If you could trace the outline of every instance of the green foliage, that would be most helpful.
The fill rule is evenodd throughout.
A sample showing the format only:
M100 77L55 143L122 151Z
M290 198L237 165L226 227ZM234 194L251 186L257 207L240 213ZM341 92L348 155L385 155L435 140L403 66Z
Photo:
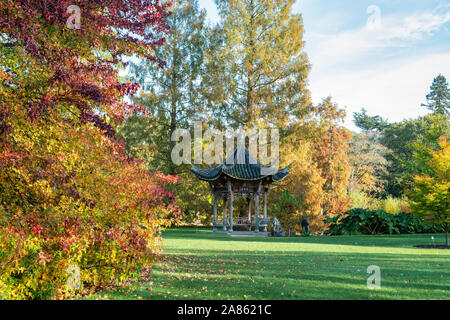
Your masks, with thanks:
M387 213L382 210L371 210L358 208L356 209L352 209L344 214L326 220L325 222L330 224L327 233L333 235L356 234L388 234L411 233L422 233L439 232L443 230L438 226L431 226L422 219L406 213L402 213L395 215Z
M207 75L204 79L205 93L211 112L214 116L214 126L218 128L252 126L261 122L281 128L286 127L288 123L302 118L309 112L310 96L307 87L307 77L310 67L304 48L302 19L300 15L292 13L293 0L255 0L251 1L229 0L218 0L217 7L221 22L211 33L210 46L208 50L206 67Z
M171 152L175 143L170 138L175 129L192 129L194 120L200 119L203 109L202 91L204 87L202 80L204 76L204 56L208 41L205 21L206 11L200 9L197 0L174 1L173 14L166 19L171 31L167 38L164 46L155 50L155 56L163 58L167 58L165 68L158 68L154 61L142 59L131 62L128 75L132 80L142 84L142 89L137 96L132 97L133 102L142 108L143 112L138 112L127 118L119 128L119 132L126 142L126 153L130 156L146 160L149 170L180 175L182 182L169 186L170 191L177 195L177 204L184 214L184 222L189 223L199 220L205 223L209 223L212 202L208 185L200 182L190 173L187 165L176 166L171 159Z
M429 168L430 174L416 175L414 178L414 188L408 194L411 200L411 206L414 213L435 224L442 225L445 229L447 234L446 241L446 245L449 246L448 234L450 227L450 145L447 137L440 138L440 150L434 151L430 151L430 159L425 160Z
M426 96L427 104L422 104L422 106L426 107L430 110L435 114L444 115L450 115L450 90L446 78L441 74L434 79L432 84L430 88L430 93Z
M163 47L155 49L155 56L166 60L165 68L159 68L155 61L142 59L131 61L128 75L132 81L142 84L142 90L132 98L133 102L141 108L142 112L136 112L133 116L128 118L120 128L120 132L126 141L128 154L133 155L145 150L144 158L148 161L150 170L158 170L166 174L180 174L185 168L178 167L171 161L171 153L174 143L170 138L175 129L188 128L193 125L193 121L200 118L203 104L201 97L204 56L206 41L205 10L200 10L197 0L175 1L172 15L168 17L167 22L170 28L170 32Z
M198 220L205 225L209 225L211 223L210 219L212 215L212 207L213 199L209 188L209 184L200 182L191 172L185 172L180 174L181 182L175 185L168 186L168 189L177 195L176 200L177 205L183 212L183 222L186 223L191 224ZM220 217L221 212L221 208L219 206L218 211ZM220 206L221 201L219 201Z
M436 115L428 115L412 120L406 120L402 122L390 124L383 132L380 142L392 152L385 156L388 162L387 173L382 177L386 181L384 188L387 194L397 197L402 197L406 191L412 187L413 183L413 178L415 174L429 173L426 161L429 157L429 150L439 150L438 138L444 135L449 135L450 131L450 123L444 116ZM420 157L414 157L414 154L420 154Z
M388 122L378 115L374 116L369 116L364 108L363 107L360 113L356 112L353 113L353 121L355 125L365 131L369 131L373 130L382 131L389 126Z

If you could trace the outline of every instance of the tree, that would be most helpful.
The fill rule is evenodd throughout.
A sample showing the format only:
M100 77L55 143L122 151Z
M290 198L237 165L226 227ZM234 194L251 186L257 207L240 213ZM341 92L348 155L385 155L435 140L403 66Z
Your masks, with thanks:
M16 1L0 0L0 250L0 297L8 299L38 299L63 298L81 290L94 289L114 280L120 282L132 276L138 276L143 267L152 263L159 250L158 242L161 230L179 218L179 211L174 204L174 194L167 191L166 186L179 180L175 177L147 171L143 162L125 156L123 143L116 136L116 128L127 114L134 111L135 107L123 101L123 96L137 91L137 83L120 83L117 70L123 55L143 56L163 62L153 55L153 49L163 44L169 5L150 0L77 1L82 17L80 30L65 27L70 15L67 10L72 1L58 0L36 1ZM80 290L74 292L66 285L68 278L67 270L72 267L80 268Z
M431 174L421 175L414 176L414 187L408 194L411 200L411 207L414 213L423 217L430 222L435 224L442 225L446 233L446 246L449 246L449 239L448 234L450 227L450 146L447 137L442 137L439 142L441 150L429 150L432 159L426 161L429 167Z
M426 107L433 112L433 114L445 115L449 116L450 102L450 90L446 78L440 74L434 79L432 84L430 88L430 93L426 96L427 104L422 104L422 106Z
M181 173L184 169L174 165L171 159L171 151L174 145L171 139L172 132L179 128L187 129L193 124L193 120L200 117L203 103L200 98L201 80L206 37L205 16L205 10L199 10L198 0L181 0L174 3L172 15L166 20L171 32L168 36L164 46L155 49L155 56L161 59L165 59L165 68L158 68L154 61L142 59L137 62L131 62L129 72L131 80L143 85L139 95L133 97L133 102L140 106L149 117L144 118L138 113L126 120L120 131L127 141L127 153L134 155L136 150L147 150L146 158L151 170L159 170L167 174Z
M133 102L142 108L143 112L137 112L126 119L119 129L119 133L123 136L126 142L126 151L128 155L147 160L149 170L156 170L168 174L178 174L181 178L181 183L167 187L177 195L176 201L178 206L183 212L184 221L189 223L199 219L209 222L210 208L212 201L209 196L209 188L207 184L199 183L196 177L191 174L188 165L175 165L171 158L171 152L175 143L171 139L171 134L178 128L192 130L194 120L199 120L203 117L202 80L204 76L204 57L208 39L208 29L205 23L206 10L199 10L198 0L181 0L174 3L172 16L168 17L167 22L171 31L167 38L164 46L155 50L156 57L164 58L166 63L163 69L159 68L154 61L143 59L131 62L128 74L131 80L140 83L142 88L138 95L133 97Z
M386 168L388 163L385 157L389 152L387 148L378 142L378 136L380 135L375 132L364 132L362 133L353 135L349 143L349 147L348 156L351 169L349 188L350 191L359 190L370 193L371 192L380 192L383 187L383 176L385 176L387 172Z
M278 204L283 203L286 196L282 193L285 191L295 198L295 208L289 212L279 221L289 230L299 232L301 229L301 222L303 218L308 218L310 225L310 229L314 232L320 232L324 230L324 217L322 209L324 195L323 186L326 179L321 176L321 172L313 161L312 156L313 150L311 141L307 140L305 135L289 135L283 143L281 151L283 157L287 160L295 160L294 164L290 169L290 174L283 180L273 186L273 190L270 195L270 200ZM272 213L278 217L278 210ZM279 213L284 214L284 212Z
M369 116L364 108L362 108L360 113L356 112L353 113L353 121L355 125L364 131L370 131L375 130L380 132L384 130L388 125L388 122L378 115L374 116Z
M249 127L263 121L265 126L284 128L294 118L300 119L309 112L310 99L309 92L306 88L310 66L304 51L302 19L300 15L290 13L295 0L216 0L221 21L219 26L211 32L211 45L207 57L207 76L204 80L204 94L207 99L211 112L215 118L214 124L218 129L230 126L234 128Z
M275 185L270 199L275 202L283 196L283 192L287 189L292 197L296 198L298 205L288 216L291 224L291 229L299 231L302 218L308 218L310 222L310 227L313 232L323 232L326 226L324 220L329 217L346 212L350 207L350 199L347 194L350 170L346 153L348 149L347 143L351 135L349 131L342 127L341 123L345 116L345 112L332 102L331 98L326 98L320 104L312 108L314 117L305 121L299 121L292 125L293 133L285 136L281 141L280 154L281 160L285 162L295 160L295 164L291 167L289 176L279 183Z
M322 206L325 215L330 217L348 210L349 208L351 199L347 196L347 191L350 174L350 169L347 155L348 147L347 143L351 137L351 133L341 125L345 116L345 110L341 109L328 97L321 102L316 108L320 121L313 140L313 161L317 164L321 177L325 179L323 187L324 195L322 202Z
M424 154L428 154L427 149L432 149L437 150L439 147L437 142L439 137L450 133L450 126L448 121L445 116L433 115L426 116L391 124L382 133L380 141L385 147L392 151L385 156L388 162L387 170L387 174L383 176L385 183L385 191L389 194L395 197L401 197L404 193L412 184L414 175L423 173L428 169L420 159L413 156L415 152L424 152L420 149L426 149Z
M283 229L288 231L288 236L291 236L291 232L297 229L301 222L301 215L299 215L298 207L300 205L298 201L294 196L290 194L287 189L281 196L282 197L277 198L275 202L272 206L272 210L274 215L278 217L280 223L283 227Z

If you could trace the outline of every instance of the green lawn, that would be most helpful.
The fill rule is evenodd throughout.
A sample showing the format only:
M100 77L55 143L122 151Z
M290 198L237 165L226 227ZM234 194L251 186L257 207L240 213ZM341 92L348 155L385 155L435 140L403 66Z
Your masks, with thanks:
M412 247L418 244L432 244L431 235L360 236L273 238L234 238L224 235L207 234L205 230L185 229L177 229L164 232L163 237L164 241L162 258L154 267L149 280L144 282L131 284L125 289L120 289L99 294L94 298L123 299L380 299L450 299L450 250L420 249ZM378 265L381 269L381 290L367 289L367 268L371 265ZM444 242L444 235L433 235L435 243Z

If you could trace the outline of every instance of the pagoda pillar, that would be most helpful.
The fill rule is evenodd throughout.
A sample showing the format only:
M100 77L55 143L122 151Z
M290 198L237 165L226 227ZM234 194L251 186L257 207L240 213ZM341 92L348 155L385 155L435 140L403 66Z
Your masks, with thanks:
M223 197L223 231L226 231L227 230L225 222L226 222L226 206L227 198L225 197Z
M254 197L255 205L255 232L259 232L259 197L261 189L261 180L258 185L257 192L256 192Z
M249 225L248 230L251 231L251 199L249 198L247 198L248 210L248 215Z
M256 193L254 198L255 206L255 232L259 232L259 195L257 194Z
M233 193L232 189L231 182L229 179L227 183L228 185L229 203L229 210L230 228L231 233L233 230Z
M263 213L264 219L267 219L267 194L268 193L264 192L263 199ZM265 226L264 229L265 233L267 230L267 226Z
M217 198L216 194L214 194L213 205L214 222L213 225L213 232L216 232L217 230L216 226L217 216Z

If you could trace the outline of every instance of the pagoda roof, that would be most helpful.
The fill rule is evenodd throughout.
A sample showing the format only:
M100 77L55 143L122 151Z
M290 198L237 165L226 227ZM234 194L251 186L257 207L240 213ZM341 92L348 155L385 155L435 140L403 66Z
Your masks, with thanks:
M267 167L259 164L246 148L241 148L237 147L227 159L220 164L216 166L208 168L200 168L192 165L191 171L201 180L206 181L215 181L224 175L238 180L251 181L255 181L270 177L273 182L281 181L283 179L289 174L289 169L293 163L282 169L278 170L273 167Z

